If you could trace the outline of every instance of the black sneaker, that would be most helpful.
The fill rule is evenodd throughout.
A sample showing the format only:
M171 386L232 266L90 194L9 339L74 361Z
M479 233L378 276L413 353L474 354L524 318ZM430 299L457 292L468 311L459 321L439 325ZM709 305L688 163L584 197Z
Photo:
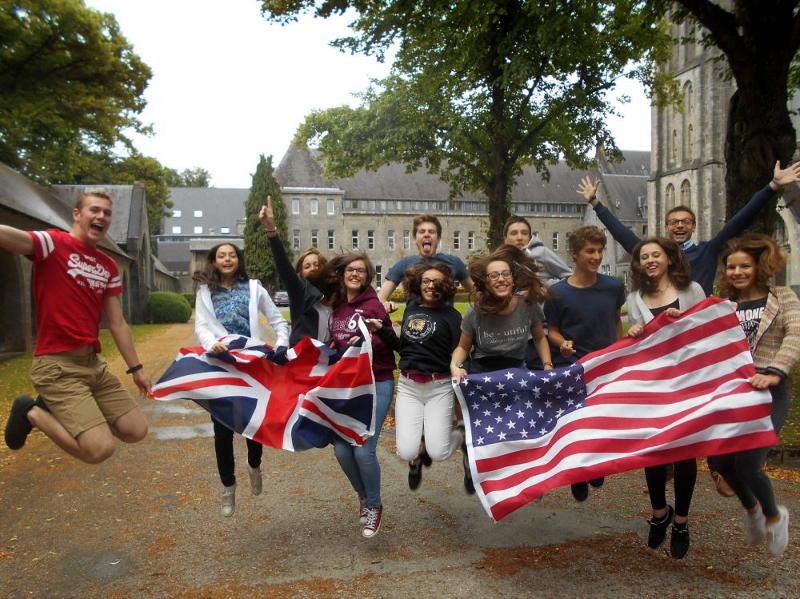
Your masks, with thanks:
M581 502L586 501L587 497L588 499L589 491L588 485L586 482L584 482L573 484L571 486L571 491L573 496L576 501Z
M655 518L654 516L648 519L647 521L650 527L648 535L648 547L655 549L662 545L666 535L667 529L672 521L674 514L674 509L668 505L667 508L667 513L660 519Z
M408 485L411 490L416 490L420 486L422 477L422 459L419 457L414 460L408 462L409 466L408 479Z
M675 559L680 559L684 558L688 551L690 544L690 537L687 523L678 524L673 524L671 537L670 552L671 556Z
M432 459L427 452L426 448L424 445L424 438L422 448L419 454L418 458L425 467L431 467L432 463Z
M604 477L600 477L602 478L593 479L587 482L594 488L601 488L604 484Z
M466 445L466 440L462 444L463 459L462 457L464 472L464 477L463 481L464 487L466 492L471 495L475 493L475 489L470 468L467 450Z
M27 417L28 412L36 405L30 396L26 395L20 395L13 401L5 429L5 442L8 447L13 450L17 450L23 447L27 438L33 427L30 423Z

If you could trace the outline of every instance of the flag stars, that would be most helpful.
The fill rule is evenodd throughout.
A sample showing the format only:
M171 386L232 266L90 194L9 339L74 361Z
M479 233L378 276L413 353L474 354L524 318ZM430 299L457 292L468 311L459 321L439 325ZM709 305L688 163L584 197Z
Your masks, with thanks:
M532 408L533 404L531 401L526 401L524 405L528 409Z
M502 416L497 416L496 418L495 416L495 421L498 423L502 422L503 419Z
M510 372L510 371L505 374L506 379L509 380L513 379L514 377L513 373Z
M489 383L491 382L491 378L488 376L484 376L483 378L483 382L485 383Z
M501 440L505 440L506 438L506 433L504 432L500 432L498 435L498 439Z
M476 444L480 445L484 444L484 438L485 437L481 436L476 439Z
M504 407L504 411L506 412L510 412L511 410L512 409L510 404Z
M528 423L529 425L532 429L535 428L536 422L534 419L530 419Z
M477 403L473 403L472 405L472 409L475 410L477 410L479 408L479 404Z
M518 383L520 388L527 388L527 381L523 379L521 379Z
M523 430L520 432L520 436L523 438L527 438L528 434L527 430Z
M552 401L548 400L546 400L545 403L545 407L548 408L552 407Z
M494 428L491 426L487 426L485 430L486 433L489 434L493 433L494 432Z
M482 422L480 419L475 419L473 422L474 427L478 427L481 426Z
M516 428L515 427L515 424L513 420L509 420L506 424L507 428L512 429Z
M540 408L536 413L538 417L542 418L543 416L544 418L544 413Z
M487 410L484 410L483 412L484 416L491 416L491 411Z
M505 388L505 384L501 383L497 383L496 388L499 390L504 390Z
M516 413L518 419L522 419L524 416L525 415L523 411L519 410Z

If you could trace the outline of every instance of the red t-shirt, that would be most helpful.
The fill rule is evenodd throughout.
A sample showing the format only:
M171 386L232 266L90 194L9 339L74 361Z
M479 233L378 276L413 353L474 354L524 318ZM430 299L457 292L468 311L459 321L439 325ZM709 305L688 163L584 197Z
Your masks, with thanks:
M100 250L84 243L66 232L54 229L45 230L28 232L34 243L34 254L27 257L34 262L34 275L33 284L36 307L37 337L34 355L50 354L67 351L91 344L96 352L101 351L98 337L105 297L121 295L122 288L118 267L112 258Z

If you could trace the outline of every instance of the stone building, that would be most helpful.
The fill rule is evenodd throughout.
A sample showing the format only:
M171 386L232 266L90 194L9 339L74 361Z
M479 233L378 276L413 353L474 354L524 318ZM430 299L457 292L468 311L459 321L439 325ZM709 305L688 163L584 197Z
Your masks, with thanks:
M735 82L726 76L728 68L718 49L690 41L675 44L670 61L660 67L663 72L673 71L682 93L682 107L653 107L651 122L651 175L647 195L648 229L656 234L663 234L665 229L664 219L667 211L677 205L689 205L697 216L697 229L693 237L697 240L709 239L719 231L726 221L724 146L726 134L728 102L735 89ZM795 201L800 192L790 190L779 203L778 209L783 227L777 234L787 252L796 255L800 236L800 202ZM785 278L789 284L800 284L800 261L790 259ZM687 40L690 24L671 24L670 31L674 39ZM798 117L793 116L795 130L800 131ZM799 100L794 100L789 108L797 110Z

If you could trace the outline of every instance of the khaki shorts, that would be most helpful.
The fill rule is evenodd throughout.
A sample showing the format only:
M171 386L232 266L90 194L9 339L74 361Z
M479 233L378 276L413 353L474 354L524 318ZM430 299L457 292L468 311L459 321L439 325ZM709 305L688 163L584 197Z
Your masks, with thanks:
M122 387L118 378L109 372L106 361L87 347L71 351L34 357L31 370L31 379L36 390L54 416L74 438L92 427L105 423L112 423L138 406L133 397Z

